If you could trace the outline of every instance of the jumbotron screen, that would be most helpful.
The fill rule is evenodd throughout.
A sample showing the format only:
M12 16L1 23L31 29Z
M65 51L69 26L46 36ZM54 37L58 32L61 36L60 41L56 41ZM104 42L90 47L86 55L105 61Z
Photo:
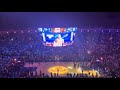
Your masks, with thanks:
M50 46L57 47L65 46L72 45L74 41L75 33L75 32L77 28L73 28L72 27L68 28L38 28L38 30L40 33L42 37L43 44L46 46Z

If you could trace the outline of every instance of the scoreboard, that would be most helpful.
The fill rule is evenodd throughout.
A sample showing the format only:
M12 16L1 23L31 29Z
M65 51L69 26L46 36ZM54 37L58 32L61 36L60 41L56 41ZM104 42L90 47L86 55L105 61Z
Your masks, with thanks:
M68 28L38 28L38 32L39 31L41 35L43 40L41 41L43 41L43 45L48 46L59 47L57 46L61 47L59 46L65 46L72 45L73 44L75 35L75 30L76 32L77 28L73 28L72 27Z
M40 32L43 32L48 33L46 32L53 33L64 33L69 32L73 32L78 28L38 28L39 33Z

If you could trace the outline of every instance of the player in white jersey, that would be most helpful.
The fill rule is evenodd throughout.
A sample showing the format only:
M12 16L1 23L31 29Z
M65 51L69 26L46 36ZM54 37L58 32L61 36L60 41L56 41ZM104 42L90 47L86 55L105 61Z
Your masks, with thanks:
M62 46L64 42L64 39L62 39L60 34L58 34L58 38L54 41L54 46Z

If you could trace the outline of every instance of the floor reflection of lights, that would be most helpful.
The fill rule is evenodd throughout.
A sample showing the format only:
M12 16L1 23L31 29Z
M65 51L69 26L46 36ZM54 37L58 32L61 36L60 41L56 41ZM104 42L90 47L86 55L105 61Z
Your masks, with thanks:
M83 74L88 74L86 75L93 76L91 75L96 76L96 75L100 76L99 72L96 70L83 70ZM77 72L82 74L82 70L78 70Z

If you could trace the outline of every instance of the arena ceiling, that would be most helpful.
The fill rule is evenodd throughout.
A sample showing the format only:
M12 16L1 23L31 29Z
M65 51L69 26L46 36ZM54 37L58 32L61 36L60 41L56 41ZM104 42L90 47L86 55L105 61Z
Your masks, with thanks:
M120 12L0 12L0 28L1 28L0 30L2 30L2 28L8 29L9 28L13 29L16 28L30 28L47 27L68 27L73 26L71 27L75 26L77 27L80 26L94 26L99 25L97 26L106 25L110 26L113 25L119 25L120 23Z

